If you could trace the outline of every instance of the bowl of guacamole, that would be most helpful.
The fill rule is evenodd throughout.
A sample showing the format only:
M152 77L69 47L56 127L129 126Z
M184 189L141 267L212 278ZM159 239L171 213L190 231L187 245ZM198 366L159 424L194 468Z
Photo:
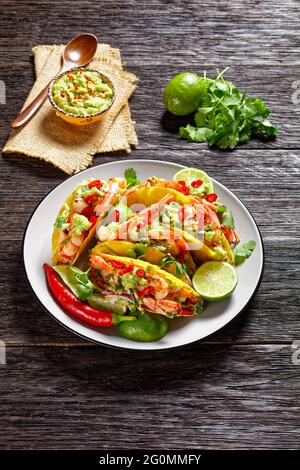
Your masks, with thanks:
M115 98L115 93L113 85L109 78L101 72L86 68L74 68L57 76L49 85L48 97L53 108L57 114L65 120L74 124L85 125L93 123L100 120L107 112L111 107Z

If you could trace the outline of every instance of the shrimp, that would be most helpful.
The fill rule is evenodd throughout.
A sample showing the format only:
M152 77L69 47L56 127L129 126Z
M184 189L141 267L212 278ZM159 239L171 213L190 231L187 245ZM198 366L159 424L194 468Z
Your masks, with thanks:
M72 205L72 207L73 211L78 213L81 214L83 210L87 207L88 207L88 204L85 203L82 197L76 197L73 202Z
M154 275L152 275L147 278L148 284L148 285L153 287L154 289L154 297L157 299L164 299L168 294L170 289L169 282L165 279L160 276Z
M149 311L163 315L168 316L169 313L174 313L172 314L177 315L180 313L181 307L179 303L174 301L166 300L156 300L150 297L145 297L143 300L143 306Z
M112 178L108 181L109 185L109 189L102 200L95 206L95 213L98 215L108 210L110 205L113 205L117 197L117 193L118 193L122 186L124 186L124 182L123 178L115 177L117 178Z
M221 228L226 238L230 244L238 244L240 240L240 238L237 233L235 229L231 227L229 227L222 225L222 227Z
M97 216L98 216L107 211L110 205L113 205L113 203L116 197L116 193L107 193L104 197L101 202L98 203L95 207L95 212Z
M82 244L84 240L84 235L82 234L78 236L72 235L71 238L71 243L77 247L80 247Z
M110 266L110 264L105 261L101 256L97 255L91 255L90 260L91 263L93 267L102 269L107 272L112 273L114 273L114 269Z
M219 229L221 226L220 222L217 215L215 211L212 210L207 207L205 207L204 210L204 219L205 223L211 224L213 230Z
M136 213L131 216L124 222L120 225L119 230L119 239L127 239L128 232L133 229L136 225L142 221L149 225L150 225L153 220L158 217L161 211L165 205L174 200L174 197L171 195L167 195L155 204Z
M64 243L61 252L63 257L68 257L66 258L72 257L77 253L78 249L78 247L74 245L71 241L68 241L65 245Z

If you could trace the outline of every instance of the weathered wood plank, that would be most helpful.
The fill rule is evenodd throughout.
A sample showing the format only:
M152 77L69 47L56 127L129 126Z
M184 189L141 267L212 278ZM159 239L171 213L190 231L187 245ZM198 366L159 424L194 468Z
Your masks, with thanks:
M73 2L67 1L49 3L44 0L22 1L22 7L17 0L1 1L2 9L2 37L0 50L14 54L28 51L34 43L42 43L46 36L48 41L68 40L69 37L87 27L98 35L100 40L111 43L117 47L126 45L125 58L136 64L161 64L163 57L167 63L173 61L184 66L187 64L214 63L216 57L220 64L226 55L229 64L240 62L246 64L250 62L264 65L268 62L280 64L284 61L291 63L300 62L298 51L298 35L300 6L298 0L263 0L235 0L229 3L216 0L190 0L190 2L157 0L137 1L131 0L124 2L113 0L108 3L83 0L74 8ZM17 27L21 22L22 28Z
M201 74L205 68L210 76L216 76L216 67L225 68L227 64L223 58L222 62L215 61L213 65L208 66L202 62L199 66L190 64L184 67L177 64L168 64L151 66L141 65L136 66L128 61L128 69L137 74L140 79L139 85L131 100L132 115L136 123L140 149L166 149L171 148L180 150L185 149L195 153L208 148L206 143L202 144L193 144L179 138L177 131L180 125L186 125L187 118L177 118L166 112L162 98L163 89L170 78L183 70L189 70ZM300 65L287 67L270 65L267 64L263 67L258 67L250 63L246 65L241 64L233 65L226 75L228 79L233 81L241 90L247 91L250 95L264 99L269 106L271 111L270 120L281 129L278 138L269 140L253 139L238 149L243 150L250 148L259 150L287 148L294 149L300 148L299 138L300 132L300 114L299 93L292 98L296 91L295 86L300 90L300 85L295 85L296 80L300 80ZM7 88L7 105L2 109L5 117L0 123L0 146L3 146L10 132L10 124L16 113L16 109L20 109L31 88L34 81L30 51L28 51L26 64L15 62L13 68L9 69L5 77ZM210 154L223 156L231 153L220 151L213 147ZM18 88L14 86L16 75L21 77L23 86ZM188 119L193 123L193 119L191 115Z
M176 351L143 353L127 352L101 348L7 348L7 366L0 366L0 409L2 424L0 431L0 449L29 449L109 449L113 448L146 449L219 448L295 449L299 447L299 366L293 365L291 358L292 350L290 346L230 346L198 345Z
M183 349L161 353L136 353L96 347L66 331L43 312L27 286L21 264L21 239L29 216L40 199L56 184L64 180L65 175L44 163L12 155L1 159L1 183L0 308L1 314L0 337L7 345L7 366L0 365L1 416L0 449L34 448L69 449L144 448L299 448L299 366L292 365L290 343L300 338L299 306L299 199L300 147L299 106L292 103L293 81L300 79L299 34L300 3L296 0L235 0L229 3L216 0L167 1L163 0L92 2L85 0L76 3L66 0L57 2L0 0L1 12L0 24L1 80L6 81L7 105L1 105L0 146L4 145L11 121L27 95L34 80L31 48L38 44L65 42L85 28L97 34L100 40L120 48L128 67L140 77L140 83L131 102L140 142L139 149L132 153L131 158L161 159L201 167L232 190L245 202L257 221L265 241L266 265L263 281L255 300L237 320L203 344L197 343ZM182 141L169 130L177 124L165 117L161 94L166 81L174 74L184 70L213 73L216 68L229 66L228 78L250 93L266 100L272 111L271 119L282 128L279 137L270 142L253 141L233 152L224 153ZM94 164L127 158L123 154L95 157Z

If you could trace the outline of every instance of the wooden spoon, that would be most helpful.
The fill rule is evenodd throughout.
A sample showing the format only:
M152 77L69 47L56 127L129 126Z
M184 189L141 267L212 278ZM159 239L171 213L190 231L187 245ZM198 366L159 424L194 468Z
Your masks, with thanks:
M82 34L72 39L65 47L63 55L63 64L60 73L62 73L74 67L79 67L87 65L93 58L96 52L98 42L96 36L86 33L87 34ZM24 109L14 120L12 123L12 128L17 128L27 123L42 105L47 98L49 83L32 102L29 106Z

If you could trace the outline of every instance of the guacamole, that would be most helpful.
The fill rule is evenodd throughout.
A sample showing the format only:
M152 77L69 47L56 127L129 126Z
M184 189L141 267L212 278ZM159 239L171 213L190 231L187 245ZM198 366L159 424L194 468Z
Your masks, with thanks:
M52 87L52 98L56 105L65 112L80 116L89 116L103 112L111 104L113 97L113 89L101 78L100 74L95 71L84 69L79 69L67 72L55 80Z

